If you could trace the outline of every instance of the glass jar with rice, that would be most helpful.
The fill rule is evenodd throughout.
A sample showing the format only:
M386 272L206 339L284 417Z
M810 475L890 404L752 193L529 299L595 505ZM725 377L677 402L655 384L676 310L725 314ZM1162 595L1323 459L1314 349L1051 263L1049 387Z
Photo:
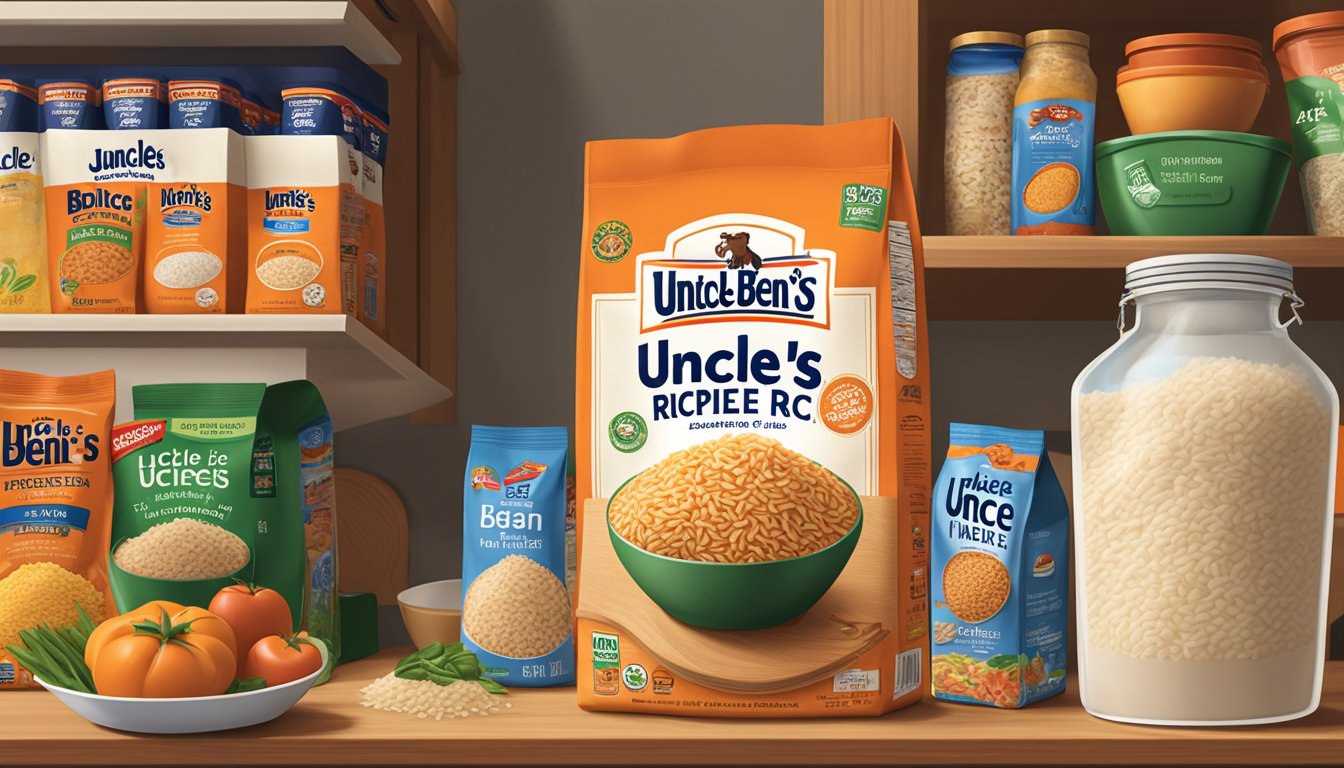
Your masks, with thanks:
M944 186L947 235L1006 235L1011 233L1010 220L1012 173L1012 124L1013 104L1019 83L1019 68L1023 53L1023 38L1018 34L979 30L959 35L951 40L946 83L945 170Z
M1092 178L1096 79L1088 60L1090 38L1077 31L1053 29L1029 32L1013 109L1012 206L1012 231L1019 235L1092 235L1095 212Z

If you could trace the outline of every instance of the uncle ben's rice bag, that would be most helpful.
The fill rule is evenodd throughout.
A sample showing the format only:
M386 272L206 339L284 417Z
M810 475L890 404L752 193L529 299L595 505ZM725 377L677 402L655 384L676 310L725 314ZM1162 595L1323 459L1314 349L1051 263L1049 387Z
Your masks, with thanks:
M0 313L44 314L50 312L44 206L44 193L37 123L36 90L12 80L0 80Z

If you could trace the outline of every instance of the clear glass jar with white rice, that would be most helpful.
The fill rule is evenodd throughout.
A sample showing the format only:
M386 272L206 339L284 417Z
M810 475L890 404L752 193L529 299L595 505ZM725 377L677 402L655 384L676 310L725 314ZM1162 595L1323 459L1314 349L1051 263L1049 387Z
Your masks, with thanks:
M946 82L945 169L945 202L947 235L1010 235L1013 105L1019 82L1019 68L1023 53L1023 37L1010 32L967 32L951 40Z
M1081 697L1084 707L1095 716L1121 721L1175 725L1230 725L1273 722L1306 716L1319 705L1325 650L1325 612L1339 399L1327 376L1291 340L1286 329L1299 318L1290 265L1269 258L1235 255L1186 255L1151 258L1127 267L1120 340L1088 366L1076 380L1072 394L1075 540ZM1134 326L1123 331L1124 309L1131 300L1136 306Z

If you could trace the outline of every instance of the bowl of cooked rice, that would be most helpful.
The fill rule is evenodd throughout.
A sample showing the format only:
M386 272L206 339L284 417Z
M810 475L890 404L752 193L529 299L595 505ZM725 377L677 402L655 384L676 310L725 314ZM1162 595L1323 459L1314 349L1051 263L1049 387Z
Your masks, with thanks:
M862 507L857 493L836 474L771 439L749 434L728 436L676 452L624 483L608 501L607 520L610 539L620 562L642 591L667 614L686 624L706 629L749 630L781 625L803 615L824 596L847 565L862 532Z
M114 599L119 610L127 611L154 600L168 600L186 605L207 606L216 593L240 579L248 581L253 567L251 550L242 539L222 527L192 519L181 518L153 526L140 535L119 540L112 548L108 563L108 573Z

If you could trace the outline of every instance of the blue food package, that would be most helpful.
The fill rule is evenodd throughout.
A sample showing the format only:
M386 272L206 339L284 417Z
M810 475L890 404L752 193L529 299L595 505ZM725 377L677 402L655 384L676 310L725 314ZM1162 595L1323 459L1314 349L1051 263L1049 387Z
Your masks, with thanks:
M359 107L349 95L334 87L326 84L289 86L282 90L281 133L285 135L339 135L356 148L361 148L364 137L364 125L362 113Z
M108 130L160 129L167 127L166 85L156 78L118 78L105 80L102 85L101 98L104 122Z
M98 105L99 91L90 82L83 80L40 81L38 88L38 101L41 130L54 129L93 130L100 127L101 115Z
M931 575L932 687L935 698L1006 708L1018 708L1062 692L1065 688L1069 573L1069 513L1065 497L1045 451L1043 432L953 423L948 453L934 490Z
M7 79L0 79L0 132L38 132L38 117L37 90L31 86L18 81Z
M241 106L241 94L236 84L228 80L170 80L167 87L169 129L228 128L240 133L245 132L240 110Z
M487 675L508 686L534 687L565 685L575 682L575 652L572 633L572 604L566 584L566 473L569 435L564 427L512 428L474 425L464 484L463 587L462 642L478 657Z

